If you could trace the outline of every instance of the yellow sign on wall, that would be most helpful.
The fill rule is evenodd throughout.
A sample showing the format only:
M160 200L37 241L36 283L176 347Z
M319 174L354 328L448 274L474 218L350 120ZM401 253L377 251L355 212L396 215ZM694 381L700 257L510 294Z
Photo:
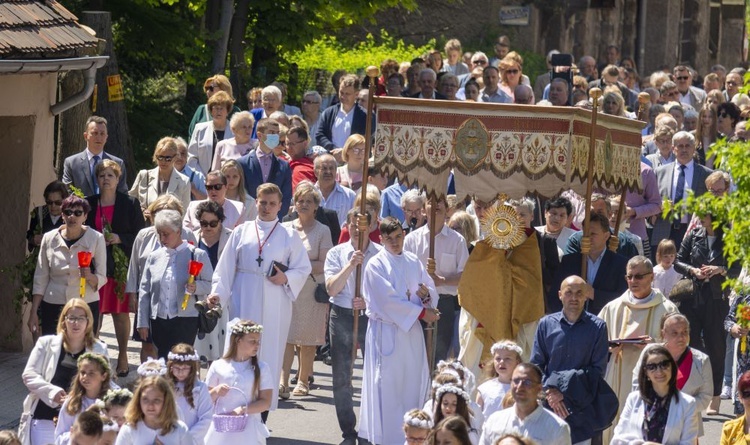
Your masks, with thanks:
M118 75L107 76L108 94L108 98L109 102L122 101L124 99L123 89L119 73Z

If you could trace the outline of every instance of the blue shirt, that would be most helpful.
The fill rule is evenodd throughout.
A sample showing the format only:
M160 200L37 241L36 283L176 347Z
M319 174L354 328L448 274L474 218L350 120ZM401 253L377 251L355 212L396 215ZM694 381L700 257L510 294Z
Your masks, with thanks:
M407 187L398 183L395 183L382 191L381 198L381 205L380 218L382 219L389 216L393 216L403 223L405 216L401 207L401 198L406 190L409 189Z
M578 321L573 324L569 323L561 311L544 317L539 321L531 354L530 362L540 366L544 373L545 382L552 372L571 370L580 370L587 369L599 373L603 378L606 367L608 355L608 337L606 323L601 319L594 315L584 311Z

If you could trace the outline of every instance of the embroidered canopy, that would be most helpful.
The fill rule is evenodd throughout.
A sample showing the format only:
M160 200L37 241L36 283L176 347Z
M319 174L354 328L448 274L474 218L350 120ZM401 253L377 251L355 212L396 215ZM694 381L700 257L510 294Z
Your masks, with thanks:
M488 201L503 193L511 199L531 193L550 198L570 188L581 195L585 195L592 111L577 108L438 101L418 99L376 97L377 124L372 147L376 168L390 176L398 176L401 181L426 191L428 195L438 198L445 195L450 172L454 171L456 190L459 199L471 194ZM641 189L640 167L642 122L598 113L593 187L613 192Z

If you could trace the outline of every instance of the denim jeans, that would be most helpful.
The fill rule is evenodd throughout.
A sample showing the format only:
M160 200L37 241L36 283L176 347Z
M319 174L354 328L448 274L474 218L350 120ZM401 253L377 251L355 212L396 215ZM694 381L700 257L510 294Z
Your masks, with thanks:
M344 438L357 438L356 419L353 404L352 367L353 311L349 309L332 304L330 310L329 327L331 347L330 351L332 370L332 381L334 401L338 422ZM357 341L364 357L365 338L368 321L368 317L361 315L359 319Z

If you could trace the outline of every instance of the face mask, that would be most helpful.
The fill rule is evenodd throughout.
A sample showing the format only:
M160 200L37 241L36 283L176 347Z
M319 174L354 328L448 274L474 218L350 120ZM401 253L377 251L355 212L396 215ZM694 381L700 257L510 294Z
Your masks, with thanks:
M279 143L279 135L277 134L268 134L267 136L266 134L265 144L268 148L273 149L277 147Z

